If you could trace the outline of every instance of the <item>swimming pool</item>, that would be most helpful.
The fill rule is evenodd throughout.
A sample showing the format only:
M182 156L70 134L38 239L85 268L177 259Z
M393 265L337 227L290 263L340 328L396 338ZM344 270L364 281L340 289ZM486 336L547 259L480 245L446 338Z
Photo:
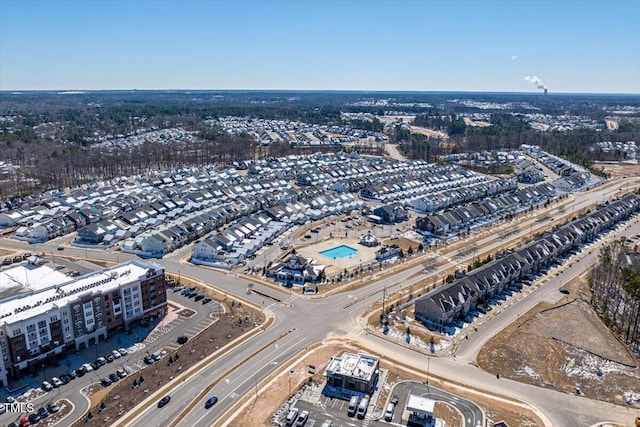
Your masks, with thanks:
M324 251L318 252L324 256L332 259L343 258L350 258L359 251L349 246L345 245L341 245Z

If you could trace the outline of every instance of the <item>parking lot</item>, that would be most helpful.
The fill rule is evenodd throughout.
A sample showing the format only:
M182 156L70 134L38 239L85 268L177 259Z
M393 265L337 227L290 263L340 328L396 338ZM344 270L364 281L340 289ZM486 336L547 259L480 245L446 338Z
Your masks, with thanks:
M0 400L4 402L8 396L17 397L32 389L42 388L43 381L51 382L54 377L68 381L66 377L62 378L86 364L94 364L94 370L67 385L61 384L61 389L74 386L79 388L91 382L97 382L122 368L128 374L135 372L145 365L144 358L156 352L164 353L164 348L168 350L178 348L177 337L184 336L191 338L212 324L218 314L223 312L222 306L214 300L206 304L169 291L168 296L169 313L162 319L155 319L145 324L138 322L132 325L129 331L117 330L110 332L108 338L79 351L67 353L64 357L43 365L32 375L26 375L11 383L10 387L3 388L0 392ZM95 369L97 358L106 358L102 366ZM124 349L125 355L120 354L116 359L117 349ZM57 384L54 391L59 390Z
M305 389L292 407L298 408L300 413L305 410L309 412L309 417L305 425L311 427L320 427L325 421L331 421L331 427L375 426L407 425L410 414L406 409L407 402L410 394L416 395L437 401L441 401L453 406L462 414L465 420L465 427L474 427L481 424L483 419L482 410L473 402L443 390L415 381L404 381L393 386L385 401L379 401L377 392L374 392L365 416L362 420L357 415L349 417L348 412L349 401L337 398L332 398L322 394L322 385ZM384 413L391 396L396 396L398 400L390 422L384 420ZM289 408L282 412L284 417L288 412ZM382 374L386 379L386 370Z

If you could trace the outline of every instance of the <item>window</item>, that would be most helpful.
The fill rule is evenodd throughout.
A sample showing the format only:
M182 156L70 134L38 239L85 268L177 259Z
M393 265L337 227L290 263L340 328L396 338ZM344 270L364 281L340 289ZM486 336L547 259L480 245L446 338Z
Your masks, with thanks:
M69 325L69 320L70 319L67 318L63 319L63 324L67 325L68 323Z
M53 315L50 317L50 321L53 322L54 322L58 320L58 316L57 315Z
M16 336L22 335L22 333L21 328L18 328L13 331L13 337L18 337Z
M35 324L32 324L27 326L27 331L28 333L33 332L35 332Z
M70 331L70 326L69 328L68 326L64 328L64 332L67 333L71 332Z

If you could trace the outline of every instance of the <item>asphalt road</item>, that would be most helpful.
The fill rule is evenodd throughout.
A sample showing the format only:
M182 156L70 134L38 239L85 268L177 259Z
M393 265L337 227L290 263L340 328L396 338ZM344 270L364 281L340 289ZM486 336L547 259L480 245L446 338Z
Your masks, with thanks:
M276 320L269 329L246 341L223 355L197 375L186 381L172 395L172 401L163 410L155 407L160 396L155 397L141 418L145 425L165 426L178 413L178 409L192 400L200 390L217 381L210 394L219 396L219 404L204 412L202 401L181 421L180 425L206 425L221 417L237 399L254 391L257 384L292 356L310 345L331 336L346 336L360 341L366 347L415 366L424 366L427 355L395 345L372 335L363 334L358 317L380 298L384 287L389 293L409 284L409 277L423 269L421 265L375 282L365 288L347 290L343 293L316 299L310 299L259 284L253 288L263 294L271 295L284 302L279 303L256 292L247 295L247 282L230 275L181 263L180 258L188 253L185 248L161 260L154 260L168 270L213 284L219 292L235 294L271 311ZM529 402L546 415L553 425L572 426L590 425L604 418L624 423L631 419L631 412L626 408L495 377L466 362L464 356L457 359L432 357L430 367L433 374L458 381L463 377L465 384ZM610 198L616 187L599 189L591 193L575 195L574 209ZM136 257L131 255L89 250L90 257L122 262ZM0 246L25 249L25 243L1 238ZM65 254L85 258L85 249L67 248ZM54 242L38 245L38 251L52 252L58 244ZM529 233L531 226L521 225L520 232L504 240L512 240ZM503 323L488 324L494 334L509 323L506 315ZM463 263L474 256L454 260L455 254L450 254L450 264ZM490 235L485 238L487 246L491 246L496 237ZM532 216L528 221L535 227L536 219ZM464 346L459 354L466 355ZM70 394L77 387L68 388ZM622 180L617 187L624 187Z

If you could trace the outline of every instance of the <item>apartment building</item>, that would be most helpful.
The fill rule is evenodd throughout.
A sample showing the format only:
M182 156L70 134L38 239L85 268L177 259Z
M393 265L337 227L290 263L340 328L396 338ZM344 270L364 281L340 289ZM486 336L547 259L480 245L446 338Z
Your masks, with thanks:
M28 264L11 270L25 269L24 275L19 272L8 273L10 277L31 277L30 291L0 301L0 386L5 385L10 377L14 378L29 372L46 361L69 350L78 350L94 344L99 340L106 339L109 332L117 328L128 329L131 324L138 320L166 315L166 289L164 269L156 264L131 261L116 266L66 280L60 280L57 272L46 265ZM34 277L40 278L41 283L34 283ZM50 282L48 277L58 277Z

